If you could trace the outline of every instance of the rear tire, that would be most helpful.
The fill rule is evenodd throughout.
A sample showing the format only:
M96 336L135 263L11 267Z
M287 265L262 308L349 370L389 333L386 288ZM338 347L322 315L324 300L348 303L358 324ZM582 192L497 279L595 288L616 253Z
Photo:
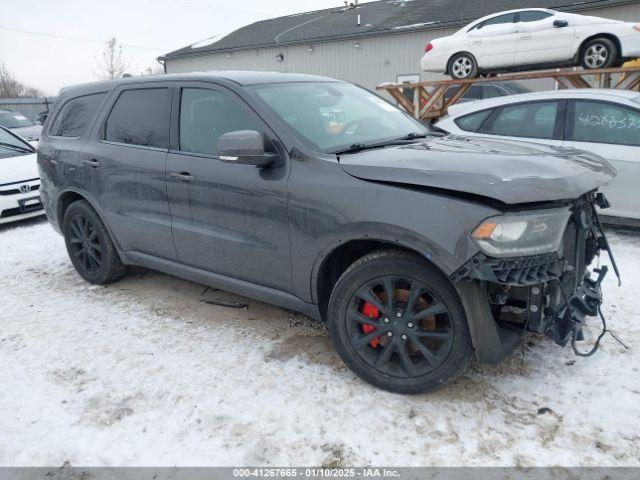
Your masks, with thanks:
M420 256L398 250L386 250L372 253L358 260L346 270L335 285L329 302L328 313L329 332L336 349L345 364L361 378L372 385L395 393L414 394L433 390L453 380L464 371L471 358L473 350L465 313L455 288L446 277Z
M452 79L463 79L476 78L479 74L477 61L471 53L463 52L455 55L450 59L447 70L448 73Z
M619 52L614 42L607 38L601 37L588 41L581 50L580 59L580 64L585 69L594 69L611 68L619 61Z
M116 249L104 224L96 212L89 203L82 199L71 204L67 209L64 215L62 232L63 231L67 250L73 265L82 278L92 284L102 285L110 283L124 276L126 272L126 268L121 261Z

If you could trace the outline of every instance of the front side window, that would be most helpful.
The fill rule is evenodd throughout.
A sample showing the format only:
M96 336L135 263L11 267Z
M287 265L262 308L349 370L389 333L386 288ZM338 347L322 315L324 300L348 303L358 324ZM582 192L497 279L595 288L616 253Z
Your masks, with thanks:
M486 20L480 23L470 30L479 30L485 27L495 25L509 24L515 22L515 13L506 14L497 16Z
M0 126L4 126L6 128L18 128L34 126L35 124L25 116L19 113L15 112L0 112Z
M218 151L218 142L221 135L225 133L241 130L250 130L263 131L258 121L237 99L226 93L220 91L192 88L186 88L182 90L180 109L180 122L179 126L180 150L186 152L217 155Z
M111 111L105 125L104 140L133 145L154 147L167 149L169 142L169 131L170 93L167 88L142 89L126 90L121 93Z
M492 109L482 111L463 116L455 120L456 125L461 129L465 131L472 132L477 132L483 123L493 111Z
M496 135L544 139L553 139L554 135L558 105L556 102L535 102L510 106L501 108L494 120L490 124L483 128L482 132Z
M314 148L325 153L336 152L356 144L369 144L394 140L406 136L410 133L425 134L429 132L423 125L373 93L359 87L345 83L293 83L258 85L251 88L263 102L291 127L300 139Z
M635 146L640 146L640 112L621 106L608 103L587 101L576 101L573 118L573 140L581 142L602 143Z
M50 135L65 137L78 137L84 134L102 102L106 96L106 93L99 93L84 96L73 99L64 104L61 110L57 115L49 130Z
M550 12L540 11L524 11L519 13L519 21L527 23L530 22L534 22L538 21L543 20L554 15Z

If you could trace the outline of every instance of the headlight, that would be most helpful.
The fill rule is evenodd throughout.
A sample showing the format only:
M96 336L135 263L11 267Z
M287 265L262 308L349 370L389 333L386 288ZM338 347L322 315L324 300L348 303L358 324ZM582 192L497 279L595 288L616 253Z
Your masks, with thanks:
M505 257L535 255L554 252L559 249L570 214L569 209L555 209L529 212L509 213L500 216L492 217L482 222L472 233L472 238L484 253L493 257Z

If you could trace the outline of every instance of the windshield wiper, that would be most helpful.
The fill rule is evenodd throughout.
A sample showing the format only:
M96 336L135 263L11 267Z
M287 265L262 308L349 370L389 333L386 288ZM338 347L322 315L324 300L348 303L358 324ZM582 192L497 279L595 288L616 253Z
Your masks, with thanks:
M21 147L17 145L12 144L3 142L0 142L0 146L10 148L14 150L26 153L30 153L33 151L25 147Z
M356 143L345 149L335 152L336 155L355 153L365 150L371 149L382 148L389 146L405 145L412 140L420 138L425 138L429 134L423 133L417 133L410 133L404 137L399 138L386 141L368 144L360 143Z

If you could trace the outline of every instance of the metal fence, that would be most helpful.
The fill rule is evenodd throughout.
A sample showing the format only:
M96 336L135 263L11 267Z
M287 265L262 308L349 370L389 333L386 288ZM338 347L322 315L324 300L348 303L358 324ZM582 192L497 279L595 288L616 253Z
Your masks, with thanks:
M37 97L35 98L26 98L0 99L0 110L9 110L18 112L30 119L34 120L39 113L44 112L48 112L52 109L54 102L55 104L56 97Z

